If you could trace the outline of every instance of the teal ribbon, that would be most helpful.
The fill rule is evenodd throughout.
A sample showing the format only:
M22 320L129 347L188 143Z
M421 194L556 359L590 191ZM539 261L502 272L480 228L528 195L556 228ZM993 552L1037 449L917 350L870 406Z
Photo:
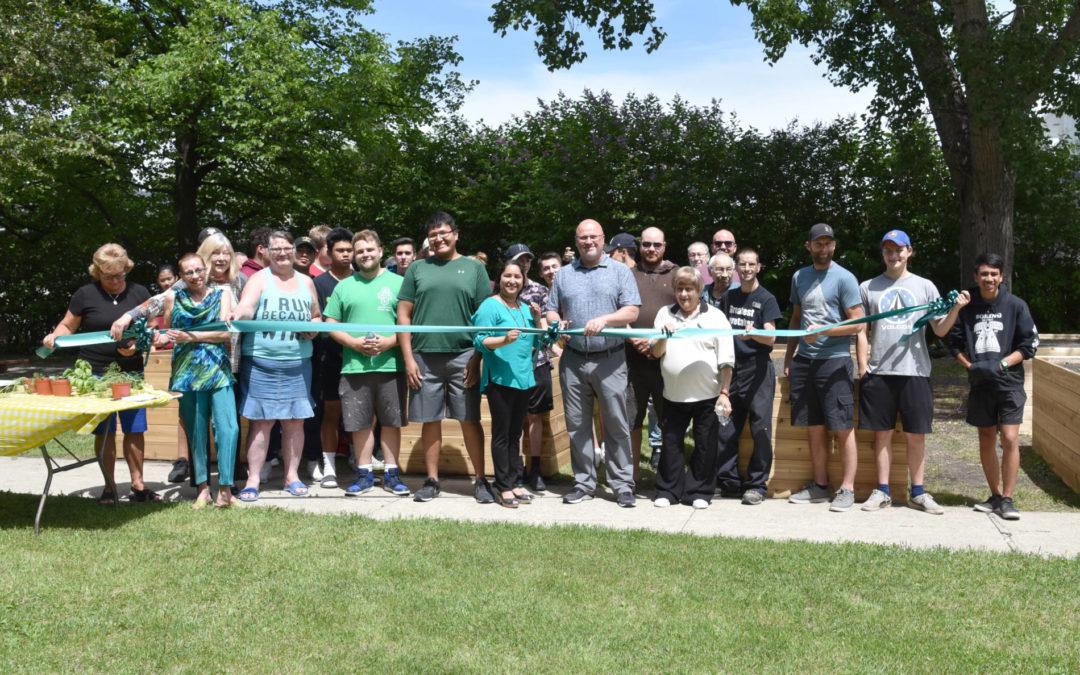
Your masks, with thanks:
M550 344L563 337L584 335L584 328L562 328L559 324L544 328L509 328L505 326L451 326L395 325L295 321L272 321L238 320L229 323L218 321L187 329L197 331L330 333L334 332L359 333L505 333L511 330L540 335L542 344ZM606 328L597 333L599 337L626 338L665 338L688 339L712 336L735 336L749 334L782 337L804 337L825 332L838 327L872 322L894 316L923 311L927 312L916 321L906 339L919 331L935 317L949 312L960 294L954 290L945 297L923 305L901 308L867 316L850 319L809 330L793 329L750 330L742 329L681 328L672 333L660 329ZM57 348L76 347L113 342L108 330L57 337L55 343ZM145 319L139 319L123 333L123 339L136 338L136 349L149 353L154 331L148 327ZM35 352L43 358L51 354L53 350L43 346Z

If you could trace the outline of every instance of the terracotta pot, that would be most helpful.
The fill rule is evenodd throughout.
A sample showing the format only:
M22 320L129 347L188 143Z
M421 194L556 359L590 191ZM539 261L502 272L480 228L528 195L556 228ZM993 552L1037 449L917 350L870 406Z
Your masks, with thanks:
M131 394L131 382L118 382L116 383L110 383L112 394L114 399L121 399Z
M36 393L40 395L52 395L52 381L47 378L35 378L35 385Z
M72 394L72 387L70 381L64 378L61 378L52 380L51 385L53 395L58 396L70 397Z
M36 387L35 380L31 379L25 379L24 384L25 390L27 394L36 394Z

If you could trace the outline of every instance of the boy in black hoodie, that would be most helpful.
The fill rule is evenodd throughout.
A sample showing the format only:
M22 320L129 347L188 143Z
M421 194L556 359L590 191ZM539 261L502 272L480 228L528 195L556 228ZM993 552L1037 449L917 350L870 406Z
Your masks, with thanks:
M975 510L995 513L1004 519L1016 520L1021 517L1012 500L1020 462L1018 436L1025 402L1023 361L1034 356L1038 343L1038 334L1027 304L1002 286L1004 261L1000 255L983 253L976 260L975 279L977 286L962 293L970 296L970 302L962 308L950 333L950 349L959 362L967 368L970 387L967 423L978 428L981 463L992 493L987 501L975 505ZM999 423L1002 449L1000 472L996 450L997 431Z

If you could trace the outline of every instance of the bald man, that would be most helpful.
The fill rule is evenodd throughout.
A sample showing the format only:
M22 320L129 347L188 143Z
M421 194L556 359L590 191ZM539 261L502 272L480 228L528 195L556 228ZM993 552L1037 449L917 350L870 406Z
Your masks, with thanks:
M559 364L566 427L570 437L574 488L562 498L565 504L576 504L592 498L597 486L592 420L593 403L599 398L604 428L606 474L619 506L626 508L635 506L633 468L627 409L627 366L622 339L597 335L605 328L624 327L637 319L641 301L631 269L604 253L604 231L596 220L584 220L576 227L575 240L579 255L577 259L559 269L555 276L545 309L549 323L568 321L571 327L584 329L584 335L570 336Z

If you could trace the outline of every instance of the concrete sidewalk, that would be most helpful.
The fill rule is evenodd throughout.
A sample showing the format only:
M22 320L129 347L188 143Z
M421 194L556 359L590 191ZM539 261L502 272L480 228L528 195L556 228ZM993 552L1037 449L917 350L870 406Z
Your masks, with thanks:
M473 500L471 482L459 477L442 479L442 495L430 503L420 503L376 489L356 498L345 497L342 489L323 489L314 485L308 498L294 498L282 490L281 469L276 467L258 502L241 508L275 507L315 513L360 515L379 520L399 518L430 518L479 522L510 522L537 526L580 525L619 529L637 529L694 535L830 542L860 542L920 549L939 547L955 550L1014 551L1045 556L1076 557L1080 552L1080 514L1023 511L1020 521L1004 521L993 515L975 512L968 507L947 507L944 516L931 516L902 506L870 513L855 509L846 513L830 513L827 504L801 506L770 498L758 507L742 506L738 501L716 499L708 510L695 510L685 505L659 509L641 498L636 509L619 509L610 493L600 491L596 499L575 505L562 504L561 497L571 486L557 483L530 504L513 510L494 504L481 506ZM48 474L40 456L27 454L16 457L0 457L0 490L28 494L40 494ZM50 495L76 495L97 498L104 484L96 464L54 476ZM171 501L193 501L194 488L166 483L171 463L160 461L145 462L146 483ZM115 468L121 496L129 491L127 470L121 459ZM413 491L423 483L421 476L404 476L405 481ZM49 527L49 508L47 502L41 525L46 532ZM102 508L90 502L87 508ZM123 503L120 508L137 508Z

